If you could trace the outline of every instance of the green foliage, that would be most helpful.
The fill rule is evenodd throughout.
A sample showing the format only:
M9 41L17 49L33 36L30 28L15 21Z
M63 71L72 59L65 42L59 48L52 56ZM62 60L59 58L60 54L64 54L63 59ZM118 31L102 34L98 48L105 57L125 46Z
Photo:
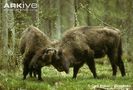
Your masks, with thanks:
M116 85L133 85L133 80L132 76L133 76L132 72L130 68L132 63L125 63L127 75L124 77L122 77L118 69L117 77L112 77L112 73L111 66L107 64L102 65L98 64L96 64L98 76L99 76L99 79L94 79L91 72L85 64L80 70L78 74L78 75L77 79L72 79L72 69L70 69L70 73L69 74L65 74L64 72L61 73L57 71L52 67L44 67L43 70L43 81L38 81L38 80L34 78L30 78L29 75L26 80L22 80L22 71L12 72L6 73L8 72L2 71L0 73L0 81L1 85L6 89L4 90L16 90L20 89L33 90L90 90L94 88L94 86L99 85L107 85L111 86Z
M57 90L55 89L62 90L87 90L94 87L94 85L100 85L98 84L107 85L111 85L118 84L122 85L124 84L129 85L133 85L133 81L132 77L133 77L132 69L133 65L132 66L133 61L132 60L133 54L132 49L133 51L133 16L132 18L133 12L133 0L34 0L39 6L36 10L13 11L7 12L4 14L5 12L3 8L0 8L0 63L0 90L5 88L5 90L19 90L23 89L32 90ZM18 66L22 64L21 58L19 52L19 41L22 33L29 25L33 25L37 27L51 38L56 39L61 37L63 32L70 28L71 28L75 25L76 21L77 18L78 26L85 25L94 25L98 26L99 25L112 26L120 29L122 33L123 47L124 54L123 55L124 60L126 66L127 76L123 78L121 77L119 71L117 78L114 79L111 75L111 67L107 64L106 63L102 65L97 65L97 72L101 79L93 79L92 75L89 70L87 66L84 66L79 72L77 80L71 80L72 74L72 69L69 75L62 73L57 72L53 67L44 67L43 72L43 77L44 81L40 82L33 78L28 77L26 81L21 80L22 76L22 70L17 70ZM4 53L3 45L7 45L6 52L12 52L12 54ZM1 0L0 3L4 5L5 1L14 1L14 0L8 0L4 1ZM77 13L75 8L76 2L77 1ZM17 2L22 2L19 0L15 0ZM14 29L14 37L13 35L13 31ZM5 23L7 26L4 27ZM22 0L26 2L26 0ZM32 2L31 0L28 2ZM20 68L22 69L22 67L18 67Z
M54 22L57 16L57 12L56 9L53 8L48 11L46 8L44 11L40 11L39 14L40 18L44 20L54 20Z

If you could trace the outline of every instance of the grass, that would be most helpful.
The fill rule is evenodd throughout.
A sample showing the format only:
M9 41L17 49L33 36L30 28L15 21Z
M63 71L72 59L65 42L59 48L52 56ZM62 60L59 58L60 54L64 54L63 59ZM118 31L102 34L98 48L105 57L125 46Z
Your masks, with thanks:
M118 69L117 77L112 77L112 70L110 64L109 65L105 64L96 64L97 72L99 79L94 79L90 71L87 66L88 65L85 65L80 69L78 74L77 79L72 79L72 73L73 75L72 68L70 68L70 73L68 74L64 74L66 73L62 72L61 73L57 71L52 67L44 67L42 71L42 73L43 81L39 81L35 78L31 78L28 76L26 80L22 80L22 70L19 70L15 72L0 71L0 90L4 89L5 90L91 90L97 85L107 85L111 87L115 85L133 85L133 76L131 68L132 63L125 63L127 75L125 77L121 77L120 71Z

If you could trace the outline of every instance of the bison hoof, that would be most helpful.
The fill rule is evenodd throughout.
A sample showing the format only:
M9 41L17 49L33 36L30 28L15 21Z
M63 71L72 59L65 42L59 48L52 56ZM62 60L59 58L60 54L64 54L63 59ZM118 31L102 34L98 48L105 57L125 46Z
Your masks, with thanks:
M97 76L93 78L97 79L101 79Z
M27 79L25 78L21 79L23 80Z
M126 76L125 72L123 75L122 73L122 77Z
M43 79L42 78L38 78L39 81L43 81Z
M99 77L95 77L95 79L101 79Z
M72 79L76 79L76 77L72 77Z

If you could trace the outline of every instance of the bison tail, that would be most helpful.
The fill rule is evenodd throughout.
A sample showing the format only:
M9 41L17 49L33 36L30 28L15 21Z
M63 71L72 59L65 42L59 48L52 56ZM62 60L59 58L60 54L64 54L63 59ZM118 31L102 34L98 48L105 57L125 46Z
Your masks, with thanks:
M122 43L121 38L119 43L118 50L118 57L121 57L122 55L122 51L123 53L122 48Z
M120 41L118 49L119 49L118 52L118 60L117 65L118 65L121 72L121 75L124 76L126 75L125 70L124 64L122 60L122 43L120 38Z

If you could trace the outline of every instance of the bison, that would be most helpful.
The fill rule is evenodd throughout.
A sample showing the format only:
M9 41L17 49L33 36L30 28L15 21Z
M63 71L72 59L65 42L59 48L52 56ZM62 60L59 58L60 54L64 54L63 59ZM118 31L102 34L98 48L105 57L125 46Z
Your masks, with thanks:
M22 36L20 40L20 49L21 55L22 53L24 57L23 62L23 79L26 79L27 74L30 73L30 76L32 76L32 72L34 72L34 76L36 76L37 73L38 75L38 79L41 80L42 80L41 75L41 67L43 67L45 65L50 65L51 61L50 60L52 59L48 59L52 56L50 55L51 53L52 55L52 50L51 50L50 54L47 55L45 53L47 51L46 48L51 47L53 45L54 45L52 41L47 37L49 36L47 36L37 28L33 26L31 26L27 28L22 34ZM45 56L48 56L44 58L46 59L43 59L44 55L45 54ZM40 64L40 60L42 62L43 60L43 65L41 62ZM37 62L37 64L33 64L36 62Z
M124 64L122 60L122 48L121 33L119 30L114 28L101 26L83 26L81 27L76 27L66 31L57 48L58 48L58 51L56 53L57 56L53 58L54 64L53 64L56 69L61 72L61 71L65 71L67 74L69 71L69 67L73 67L73 78L76 78L79 70L83 65L85 63L87 64L95 79L96 78L97 78L96 68L95 67L95 63L94 59L97 58L101 58L107 55L111 64L113 72L113 76L116 76L117 69L117 65L119 68L122 76L125 76L125 69Z

